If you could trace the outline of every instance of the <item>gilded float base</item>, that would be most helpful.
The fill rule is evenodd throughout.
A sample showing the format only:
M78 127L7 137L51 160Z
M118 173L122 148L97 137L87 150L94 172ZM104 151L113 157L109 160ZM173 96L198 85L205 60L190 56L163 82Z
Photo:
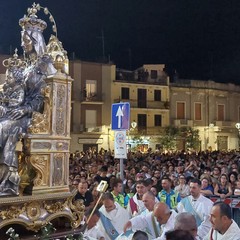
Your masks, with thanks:
M14 224L18 224L23 226L27 229L36 232L40 230L42 226L44 226L51 221L60 217L64 217L69 219L72 228L78 228L82 220L84 212L84 207L83 202L79 201L74 201L75 192L73 193L67 192L69 193L53 193L45 194L34 196L28 196L10 197L0 198L0 229L4 227L9 226L9 227Z

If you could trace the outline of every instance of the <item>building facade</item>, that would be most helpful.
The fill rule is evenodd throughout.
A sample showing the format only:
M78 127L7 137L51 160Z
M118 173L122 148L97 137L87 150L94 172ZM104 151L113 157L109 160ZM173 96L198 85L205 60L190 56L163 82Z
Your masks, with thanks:
M118 102L130 102L131 114L130 122L135 124L131 124L131 128L128 132L128 137L127 142L130 147L137 149L141 151L145 151L149 148L155 149L158 145L158 140L159 136L162 132L163 127L169 126L169 79L164 70L165 65L157 64L152 65L144 65L134 71L127 71L119 69L116 70L116 80L113 80L111 92L112 92L111 101L115 103Z
M110 64L94 63L78 61L70 62L70 75L74 80L72 92L72 129L71 151L78 151L86 150L93 147L98 150L102 149L114 149L114 133L111 129L111 108L113 103L124 102L129 102L131 108L130 119L130 123L136 122L136 126L127 131L127 145L133 147L137 147L143 151L150 147L155 149L157 142L157 138L161 132L162 127L169 125L169 79L163 70L165 65L146 65L134 71L128 71L120 69L116 69L115 65Z
M159 145L158 139L163 133L163 128L168 126L185 127L191 127L199 130L201 143L200 150L210 149L215 150L239 149L239 133L235 123L240 123L240 85L218 83L211 81L183 80L178 79L170 84L169 78L164 71L164 64L159 64L145 65L133 71L119 69L113 64L108 64L89 62L75 60L69 62L69 74L74 80L72 86L71 121L71 152L80 151L85 151L93 147L99 151L101 148L106 149L114 149L114 133L111 129L111 107L113 103L125 102L129 102L131 107L130 120L130 128L127 132L127 137L126 141L129 147L145 151L149 148L156 149ZM1 64L0 69L0 77L3 83L5 76L5 69ZM184 139L178 146L179 150L185 148ZM10 57L5 55L0 55L0 61Z
M174 126L180 127L185 126L192 127L199 130L199 132L201 143L201 149L221 150L238 149L239 147L239 133L235 126L240 120L240 86L228 83L230 84L217 83L212 81L183 80L179 79L177 81L170 84L170 123Z
M94 63L79 61L70 61L70 76L74 78L72 93L72 102L71 139L71 151L87 151L90 147L98 150L101 148L108 149L111 147L109 142L112 142L110 130L110 118L111 106L110 97L111 83L114 78L114 65L108 64Z

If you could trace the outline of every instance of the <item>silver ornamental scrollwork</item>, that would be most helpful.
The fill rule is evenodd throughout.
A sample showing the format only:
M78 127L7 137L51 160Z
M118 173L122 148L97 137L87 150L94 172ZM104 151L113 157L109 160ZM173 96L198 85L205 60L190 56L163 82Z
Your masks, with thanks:
M63 169L64 165L63 167L64 161L64 155L63 153L59 153L54 155L54 165L52 179L53 182L52 183L53 186L58 186L63 185L64 182L63 177Z
M64 132L65 118L66 107L65 104L66 104L64 100L65 100L66 92L65 86L63 85L58 85L57 88L57 104L56 108L57 112L56 113L57 118L56 121L56 133L59 135L63 135L65 131Z
M32 144L32 148L35 149L51 149L51 143L49 142L35 142Z

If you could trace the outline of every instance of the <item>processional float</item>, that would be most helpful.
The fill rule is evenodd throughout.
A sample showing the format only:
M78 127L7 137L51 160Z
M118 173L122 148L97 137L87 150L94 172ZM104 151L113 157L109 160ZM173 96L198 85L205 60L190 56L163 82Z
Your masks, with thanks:
M12 78L16 77L18 81L22 80L21 84L24 95L20 101L20 96L16 96L15 106L11 106L10 97L3 96L0 101L2 103L0 115L0 196L0 229L13 224L20 224L29 230L36 231L54 219L61 217L67 217L74 229L80 225L84 212L84 207L82 203L74 200L74 194L70 191L68 181L69 175L70 127L71 95L72 79L68 74L68 59L67 54L57 36L57 28L53 17L47 8L43 8L38 4L34 3L27 13L18 23L22 27L21 38L25 59L19 60L17 55L4 61L4 65L7 69L6 73L7 77L5 86L7 90ZM38 18L37 13L42 10L49 17L54 33L50 38L46 46L42 33L47 26L46 22Z

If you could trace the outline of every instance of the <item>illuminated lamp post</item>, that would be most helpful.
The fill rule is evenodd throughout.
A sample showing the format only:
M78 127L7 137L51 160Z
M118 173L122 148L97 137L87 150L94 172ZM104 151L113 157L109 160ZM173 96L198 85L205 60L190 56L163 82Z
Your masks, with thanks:
M240 142L239 144L240 136L240 123L236 123L235 126L237 128L238 132L238 148L240 144Z
M132 123L131 121L131 127L133 130L134 131L137 126L137 123L134 119ZM133 142L134 144L134 141Z

